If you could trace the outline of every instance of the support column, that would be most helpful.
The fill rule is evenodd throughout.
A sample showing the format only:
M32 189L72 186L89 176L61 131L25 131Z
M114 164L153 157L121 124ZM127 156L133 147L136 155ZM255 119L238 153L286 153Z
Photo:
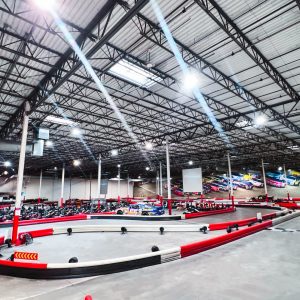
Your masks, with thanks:
M70 172L70 176L69 179L70 177L69 181L70 185L69 183L69 199L73 198L71 197L72 189L72 175Z
M98 173L97 190L97 194L96 192L97 197L98 201L97 199L97 203L98 213L101 207L100 203L101 191L101 166L102 168L101 154L99 154L98 165Z
M285 164L283 164L283 168L285 181L287 187L287 175L286 171Z
M118 203L119 205L121 200L120 193L120 171L121 165L118 165Z
M89 187L89 199L91 202L91 192L92 178L92 173L90 173Z
M266 198L266 202L268 202L268 195L267 188L266 179L265 172L264 163L263 159L261 160L262 164L262 170L263 178L265 193Z
M160 188L159 179L160 179L159 176L159 171L157 171L156 174L156 195L157 197L155 198L159 199Z
M62 173L61 188L61 194L60 203L60 207L62 207L64 203L64 187L65 171L65 167L63 164Z
M129 175L128 173L127 180L127 202L129 202L129 196L130 182Z
M233 190L233 185L232 178L231 165L230 154L228 151L227 155L228 163L228 171L230 183L230 197L232 201L232 207L234 207L234 203Z
M168 139L166 139L166 155L167 173L167 197L169 205L169 213L171 216L171 186L170 171L170 167L169 150Z
M30 107L28 102L26 102L25 105L25 111L23 117L22 135L20 153L18 171L17 185L16 196L15 208L14 213L13 223L12 240L13 245L17 242L19 221L21 205L21 200L23 181L24 170L25 160L26 147L28 130L29 117L29 113Z
M163 197L163 192L162 177L162 164L163 163L159 162L159 168L160 176L159 174L160 178L160 196Z
M101 159L101 155L99 155L98 166L98 174L97 189L97 198L100 199L101 191L101 163L102 163Z
M40 204L41 200L41 196L42 182L42 170L41 168L40 175L39 189L38 196L38 204Z

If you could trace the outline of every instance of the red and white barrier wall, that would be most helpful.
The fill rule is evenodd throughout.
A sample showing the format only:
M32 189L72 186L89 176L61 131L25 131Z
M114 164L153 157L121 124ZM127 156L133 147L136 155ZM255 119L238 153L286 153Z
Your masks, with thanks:
M274 218L254 224L247 219L234 222L236 224L243 221L249 226L232 232L205 240L184 245L165 250L126 257L98 261L80 262L72 264L68 263L23 263L11 261L0 260L0 274L20 277L46 279L83 277L118 272L164 263L196 254L233 241L294 218L300 216L300 212L291 212L286 209L284 210L263 216L263 219L270 218ZM215 224L193 224L191 225L163 225L165 231L198 231L200 226L207 226L211 231ZM112 225L100 226L76 226L72 227L72 232L109 231L120 230L120 226L110 226ZM52 228L33 231L29 233L34 237L38 237L47 235L67 233L67 226L60 228ZM126 225L127 231L154 231L159 230L159 226L149 225L132 225ZM228 226L228 222L217 224L220 229Z

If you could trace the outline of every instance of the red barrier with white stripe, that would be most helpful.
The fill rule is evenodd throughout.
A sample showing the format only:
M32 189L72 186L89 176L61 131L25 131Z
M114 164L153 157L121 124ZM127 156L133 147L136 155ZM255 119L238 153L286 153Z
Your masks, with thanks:
M201 217L207 216L220 214L234 212L236 208L230 207L229 208L216 210L208 211L199 212L193 213L189 213L184 215L185 217L185 219Z
M97 274L104 274L124 271L148 266L163 263L182 258L202 252L225 244L257 232L269 227L291 219L300 216L300 211L286 215L290 211L284 210L273 215L270 217L276 216L287 215L267 221L248 227L206 240L196 242L165 250L126 257L96 261L80 262L75 264L65 263L52 264L38 263L23 263L4 260L0 260L0 274L30 278L38 278L42 279L57 278L69 278L81 276L93 276ZM36 235L42 235L47 233L51 233L51 229L47 229L43 231L36 231Z
M228 234L219 236L206 240L204 240L190 244L188 244L181 246L181 257L185 257L199 253L210 249L230 242L254 233L266 228L272 226L272 221L264 221L266 222L249 227L232 232Z

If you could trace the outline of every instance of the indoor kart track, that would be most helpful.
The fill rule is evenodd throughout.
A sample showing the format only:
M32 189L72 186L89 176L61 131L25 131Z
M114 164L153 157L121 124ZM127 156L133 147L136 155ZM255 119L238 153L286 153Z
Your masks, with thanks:
M200 299L220 299L217 295L223 295L223 299L255 299L254 288L260 290L260 298L263 294L268 300L268 294L272 292L272 299L298 299L299 295L297 285L291 283L299 281L300 266L297 252L300 248L299 244L295 240L292 247L291 235L297 240L299 235L298 231L288 232L282 228L295 229L300 229L300 216L291 220L243 238L201 253L166 263L144 267L140 271L136 270L90 277L71 279L49 280L37 280L0 275L2 286L19 286L18 290L12 289L6 289L0 299L84 299L84 295L93 295L93 299ZM276 212L272 209L250 208L237 208L236 212L187 220L152 222L132 220L92 220L45 224L20 227L20 232L50 228L57 230L61 228L75 228L82 225L89 226L99 225L108 226L128 227L128 232L122 235L120 231L110 232L66 233L52 236L48 236L34 239L32 244L19 246L17 251L38 252L39 262L58 263L66 263L72 257L78 257L79 263L94 260L112 259L151 252L151 247L156 244L160 251L228 234L225 229L208 231L207 235L198 231L178 232L168 232L166 227L174 225L193 226L208 224L212 224L245 219L256 217L256 213L260 212L264 215ZM153 232L130 232L130 226L164 226L165 231L162 236L159 231ZM4 259L10 256L13 252L12 247L1 250ZM286 245L291 245L289 254L285 253ZM8 229L1 228L0 236ZM232 290L238 286L237 292L233 295ZM215 285L216 280L222 284ZM240 227L239 232L245 227ZM264 273L260 274L263 267Z

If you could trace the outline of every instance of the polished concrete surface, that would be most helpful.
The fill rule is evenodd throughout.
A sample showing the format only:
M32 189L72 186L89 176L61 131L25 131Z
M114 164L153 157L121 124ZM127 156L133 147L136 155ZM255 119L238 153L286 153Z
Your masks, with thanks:
M84 299L85 295L90 294L95 299L202 299L246 300L279 299L295 300L300 298L300 292L298 283L300 279L300 233L284 233L277 231L271 231L267 230L248 237L203 253L169 263L131 271L89 278L68 280L32 280L0 276L1 286L6 287L2 291L0 299L52 299L70 299L75 300ZM300 229L300 217L277 226L282 227ZM244 217L254 216L256 211L249 209L238 209L238 213ZM152 238L168 238L170 243L176 242L176 235L166 234L165 236L156 235ZM125 236L118 236L118 238L130 238L135 239L133 232ZM149 245L140 243L137 247L141 250ZM166 246L169 241L165 240L159 240ZM218 217L218 221L224 220L224 215ZM109 240L111 250L115 244ZM193 220L202 223L202 218ZM78 238L79 234L70 237ZM129 250L129 245L123 247ZM66 240L67 236L60 236ZM83 248L84 253L89 250ZM189 239L185 236L180 239ZM105 223L111 221L105 219ZM56 227L63 224L55 224ZM64 250L58 245L58 249ZM203 237L203 233L198 236ZM231 219L244 218L240 217Z

